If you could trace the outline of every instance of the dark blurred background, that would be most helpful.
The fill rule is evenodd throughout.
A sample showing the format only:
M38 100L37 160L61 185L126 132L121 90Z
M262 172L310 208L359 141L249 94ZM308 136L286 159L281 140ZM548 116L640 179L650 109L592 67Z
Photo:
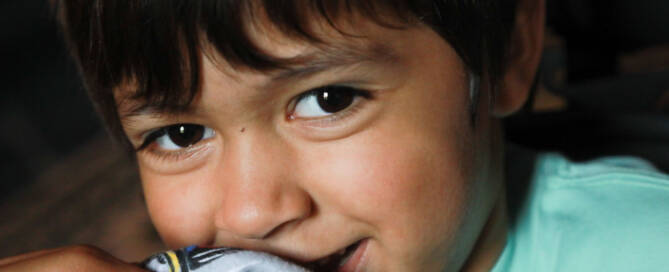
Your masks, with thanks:
M2 88L0 95L0 155L0 244L0 258L33 250L82 243L96 245L126 260L138 260L162 247L149 221L142 203L140 185L135 168L122 151L109 140L87 97L76 68L67 51L47 0L1 0L0 5L0 58L3 64L0 69Z
M1 47L2 65L1 71L3 89L0 95L0 120L4 128L0 138L0 151L3 155L0 159L0 177L3 181L0 188L3 192L10 193L23 187L38 174L61 157L67 155L84 142L89 140L102 129L93 113L77 74L76 68L68 56L56 26L51 18L51 11L44 1L3 0L0 4ZM8 194L3 194L0 198L4 198Z
M32 250L75 243L93 244L127 260L137 260L161 247L144 210L135 167L108 138L88 101L75 67L69 57L46 0L1 0L0 5L0 46L2 89L0 95L0 184L0 258ZM661 0L549 0L546 45L540 83L525 111L507 120L507 135L511 141L542 150L558 150L578 161L601 155L633 155L645 157L665 171L669 170L669 24L669 1Z

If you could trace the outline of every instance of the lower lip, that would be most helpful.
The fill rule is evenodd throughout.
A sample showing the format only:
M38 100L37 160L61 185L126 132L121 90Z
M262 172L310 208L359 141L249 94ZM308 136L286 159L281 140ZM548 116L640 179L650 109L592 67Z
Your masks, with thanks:
M362 241L361 240L360 244L353 254L349 259L343 266L339 267L338 272L356 272L363 262L366 256L366 252L369 240L366 239Z

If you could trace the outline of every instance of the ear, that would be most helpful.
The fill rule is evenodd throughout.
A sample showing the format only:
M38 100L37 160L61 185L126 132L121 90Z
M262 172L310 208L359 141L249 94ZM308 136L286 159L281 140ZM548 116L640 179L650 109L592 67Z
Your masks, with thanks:
M515 26L511 36L509 57L506 69L496 97L492 113L497 117L502 117L510 115L519 110L525 103L527 99L537 71L543 49L543 45L545 20L545 4L544 0L518 0L518 5L516 13Z

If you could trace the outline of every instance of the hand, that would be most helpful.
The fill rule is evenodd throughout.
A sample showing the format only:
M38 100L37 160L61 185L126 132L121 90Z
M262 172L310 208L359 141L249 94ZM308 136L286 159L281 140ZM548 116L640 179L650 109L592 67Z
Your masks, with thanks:
M0 272L6 272L33 271L37 272L44 271L70 271L74 272L93 271L98 271L102 272L109 271L126 271L133 272L146 271L135 265L126 263L97 248L89 246L72 246L69 247L32 252L0 260Z

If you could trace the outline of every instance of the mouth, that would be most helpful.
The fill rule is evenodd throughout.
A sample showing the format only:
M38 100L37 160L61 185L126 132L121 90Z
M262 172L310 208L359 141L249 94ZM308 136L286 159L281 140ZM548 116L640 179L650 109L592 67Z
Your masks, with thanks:
M358 266L363 256L362 256L366 248L367 240L363 239L356 242L334 253L314 261L304 264L305 268L315 272L354 272Z

